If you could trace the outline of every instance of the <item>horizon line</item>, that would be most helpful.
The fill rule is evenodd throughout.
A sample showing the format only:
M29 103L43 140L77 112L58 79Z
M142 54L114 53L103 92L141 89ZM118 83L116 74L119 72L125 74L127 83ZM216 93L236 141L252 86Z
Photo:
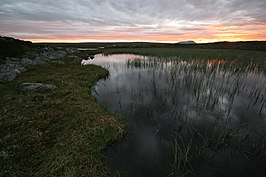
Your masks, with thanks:
M106 40L92 40L80 41L70 40L68 41L62 40L63 41L59 40L58 41L52 40L43 41L25 40L30 42L38 44L45 43L73 43L71 44L79 43L150 43L167 44L176 44L182 42L188 42L192 41L196 43L194 44L204 44L213 43L226 42L230 43L239 42L266 42L266 40L234 40L230 41L226 40L208 41L196 42L198 41L190 40L182 41L178 41L172 42L174 41L145 41L137 40L139 41L123 40L116 40L112 41Z
M240 39L232 40L194 40L192 39L177 41L153 40L92 40L72 39L74 40L69 39L63 40L65 39L35 39L19 38L11 36L0 36L3 37L7 37L21 40L25 41L29 41L36 44L41 43L84 43L149 43L168 44L176 44L182 42L194 42L197 44L220 43L219 42L243 42L266 42L266 40L261 40L257 39L251 40Z

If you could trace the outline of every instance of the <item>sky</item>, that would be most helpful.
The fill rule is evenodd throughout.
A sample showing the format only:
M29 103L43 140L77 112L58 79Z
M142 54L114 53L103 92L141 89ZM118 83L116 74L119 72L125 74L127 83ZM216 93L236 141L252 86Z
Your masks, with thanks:
M199 43L205 42L226 41L266 40L266 0L0 0L0 35L13 37L34 42L96 42L131 41L164 42L174 43L180 41L194 40Z

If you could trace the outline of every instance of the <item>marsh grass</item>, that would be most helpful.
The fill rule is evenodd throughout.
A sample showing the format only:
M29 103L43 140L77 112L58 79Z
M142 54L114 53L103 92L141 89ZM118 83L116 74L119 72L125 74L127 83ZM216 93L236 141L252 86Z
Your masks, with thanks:
M108 71L96 65L80 66L80 64L68 62L66 65L59 65L51 64L39 67L33 68L22 74L13 81L0 84L0 127L1 131L0 152L0 176L102 176L107 176L103 163L103 151L108 143L117 139L122 136L124 129L123 123L96 102L95 98L90 95L90 89L98 80L107 76ZM39 93L23 94L19 92L19 85L24 82L37 82L53 84L57 86L56 90L46 93Z
M198 61L203 60L203 61L210 60L214 61L215 60L222 60L225 62L229 61L229 64L234 65L234 68L240 70L248 70L256 68L257 69L265 72L266 68L266 52L264 51L241 50L229 49L203 49L181 48L116 48L106 49L102 52L106 55L115 54L131 54L156 57L163 60L166 58L178 58L184 60L193 60L197 59ZM249 66L248 68L245 66ZM227 66L229 65L224 65Z
M178 137L172 137L171 145L172 147L174 158L172 166L173 170L173 172L168 176L178 176L183 177L189 174L196 176L196 175L190 163L191 156L190 158L191 153L190 152L192 144L192 140L191 138L189 142L185 142L181 136L176 136Z
M257 171L256 168L264 162L265 152L265 138L263 135L266 129L264 124L266 112L265 102L266 98L266 83L264 70L265 66L265 52L228 50L182 49L134 49L112 49L105 51L106 54L123 53L131 53L145 56L134 59L128 60L123 64L128 70L123 71L120 75L129 75L131 87L126 87L130 92L123 92L123 89L118 86L114 88L117 94L113 99L117 99L119 109L123 110L128 105L120 104L126 99L124 94L128 94L129 106L128 114L124 115L127 121L134 125L142 124L154 127L153 135L159 138L158 142L163 138L169 141L171 148L173 159L171 163L172 171L169 176L193 176L197 175L199 164L211 164L208 169L224 173L228 173L222 170L220 162L229 157L236 162L239 158L244 164L246 159L249 162L251 170ZM263 168L258 168L259 173L263 174ZM232 168L237 168L237 164L232 164ZM116 72L120 71L117 64ZM239 174L247 175L241 171ZM116 78L116 84L120 79ZM254 164L258 165L253 168Z

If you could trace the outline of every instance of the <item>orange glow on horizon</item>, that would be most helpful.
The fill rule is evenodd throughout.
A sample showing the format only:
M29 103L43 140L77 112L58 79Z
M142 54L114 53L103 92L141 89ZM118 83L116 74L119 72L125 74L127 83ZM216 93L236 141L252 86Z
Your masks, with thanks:
M244 24L233 25L229 25L217 24L205 26L193 26L185 30L181 31L175 32L176 30L171 31L167 31L168 27L162 26L157 28L162 31L156 32L150 32L141 31L141 29L135 28L129 28L125 30L110 32L99 32L95 34L69 34L64 37L60 36L56 37L56 35L45 38L39 38L35 36L31 38L29 37L18 36L18 38L31 41L35 43L42 42L49 42L56 43L54 42L67 43L94 42L138 42L142 41L147 42L174 43L181 41L188 41L192 40L198 43L204 43L222 41L228 41L232 42L237 41L266 41L266 23L254 23L256 24L242 23Z
M247 38L233 37L233 35L228 35L224 36L223 38L223 36L215 38L201 38L195 39L189 38L191 39L183 38L179 40L165 40L165 38L157 39L158 40L142 39L129 40L123 39L101 39L95 40L97 39L79 39L77 38L73 39L69 38L63 39L32 39L24 38L23 40L31 41L34 43L77 43L96 42L141 42L146 42L165 43L176 43L182 41L194 41L197 43L207 43L223 41L233 42L244 41L266 41L265 37L261 39L257 38Z

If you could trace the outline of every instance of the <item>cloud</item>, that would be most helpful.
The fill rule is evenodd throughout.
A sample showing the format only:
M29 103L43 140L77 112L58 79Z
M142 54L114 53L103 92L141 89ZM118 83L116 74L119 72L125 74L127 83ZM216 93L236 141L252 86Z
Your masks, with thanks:
M266 0L178 0L144 0L70 0L66 1L60 0L44 0L40 1L32 0L1 0L0 9L0 21L1 23L0 34L17 37L36 41L53 39L64 40L106 40L130 40L171 41L175 42L188 38L192 40L203 41L204 39L213 40L220 40L223 31L225 35L223 40L227 40L232 37L238 32L241 34L245 31L245 35L238 35L234 40L241 40L249 39L254 40L257 36L261 40L266 40L265 32L266 28ZM232 34L230 38L230 31Z

